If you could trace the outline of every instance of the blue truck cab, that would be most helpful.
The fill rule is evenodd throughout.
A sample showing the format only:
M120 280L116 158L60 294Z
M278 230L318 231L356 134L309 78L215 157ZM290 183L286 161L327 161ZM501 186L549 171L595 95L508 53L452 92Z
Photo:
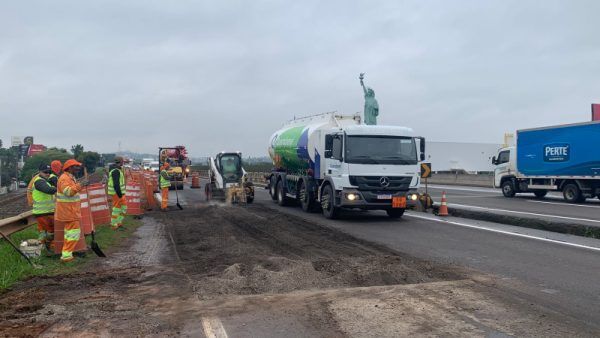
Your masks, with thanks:
M572 203L583 202L587 198L600 197L600 121L583 123L562 125L531 129L517 130L516 146L502 148L491 161L495 165L494 178L494 187L501 188L505 197L512 197L519 193L532 193L541 199L550 191L561 191L565 200Z

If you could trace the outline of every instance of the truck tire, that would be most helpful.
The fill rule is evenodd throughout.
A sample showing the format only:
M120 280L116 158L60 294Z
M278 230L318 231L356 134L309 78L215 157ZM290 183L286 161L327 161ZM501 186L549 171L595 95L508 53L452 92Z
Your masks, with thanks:
M508 198L511 198L515 196L515 188L513 183L512 180L505 180L507 181L503 182L501 186L503 195Z
M334 219L338 218L339 214L339 208L335 207L334 202L335 196L331 185L326 185L323 189L321 199L321 203L323 214L326 218L330 219Z
M569 203L576 203L585 201L585 198L582 193L577 184L571 183L567 184L563 187L563 196L565 200Z
M315 209L314 208L314 199L312 195L309 190L308 190L306 185L305 180L302 180L300 184L300 188L298 190L298 195L302 210L306 212L310 212Z
M272 199L273 200L277 200L276 180L276 179L275 175L271 176L269 184L269 193Z
M288 202L286 194L284 188L283 184L283 180L279 180L277 183L276 187L277 195L277 201L278 205L283 206L289 205L288 204Z
M389 217L395 219L401 218L403 216L405 209L387 209L386 211Z
M534 190L534 195L538 198L542 198L546 196L547 194L547 190L536 190L535 192Z

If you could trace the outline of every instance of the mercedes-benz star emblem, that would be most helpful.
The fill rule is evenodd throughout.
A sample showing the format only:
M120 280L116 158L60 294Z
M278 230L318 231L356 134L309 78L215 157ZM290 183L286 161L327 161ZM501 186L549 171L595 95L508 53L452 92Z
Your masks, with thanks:
M381 177L379 181L380 181L380 185L383 187L388 187L390 183L389 180L389 178L384 176L385 177Z

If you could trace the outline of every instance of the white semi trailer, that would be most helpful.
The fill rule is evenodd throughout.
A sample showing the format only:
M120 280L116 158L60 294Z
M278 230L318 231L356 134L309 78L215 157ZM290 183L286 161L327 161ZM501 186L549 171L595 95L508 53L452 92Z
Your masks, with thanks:
M298 200L303 210L308 212L320 206L324 215L328 218L336 218L341 208L354 208L370 210L385 210L390 217L397 218L402 216L407 206L417 202L420 177L419 161L423 161L425 157L425 138L415 136L410 128L396 126L370 125L362 125L360 115L340 115L332 112L291 120L271 136L269 154L275 167L268 178L268 187L271 197L283 206L291 200Z

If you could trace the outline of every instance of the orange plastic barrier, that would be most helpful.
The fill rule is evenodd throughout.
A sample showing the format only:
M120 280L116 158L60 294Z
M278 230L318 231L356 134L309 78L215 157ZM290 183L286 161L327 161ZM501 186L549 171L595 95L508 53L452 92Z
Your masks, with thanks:
M141 192L141 184L135 181L131 181L126 183L126 196L127 215L142 215L143 211L141 207L141 200L140 196Z
M111 219L111 214L106 192L106 189L104 185L100 183L95 183L97 184L92 184L87 187L88 191L88 196L91 210L92 214L93 223L96 227L98 225L109 224Z
M191 188L196 188L194 189L200 188L200 177L198 172L193 172L191 178Z
M87 235L91 234L92 228L92 223L93 221L91 212L90 207L88 195L88 188L86 187L81 190L80 194L81 216L81 220L80 225L82 234Z

